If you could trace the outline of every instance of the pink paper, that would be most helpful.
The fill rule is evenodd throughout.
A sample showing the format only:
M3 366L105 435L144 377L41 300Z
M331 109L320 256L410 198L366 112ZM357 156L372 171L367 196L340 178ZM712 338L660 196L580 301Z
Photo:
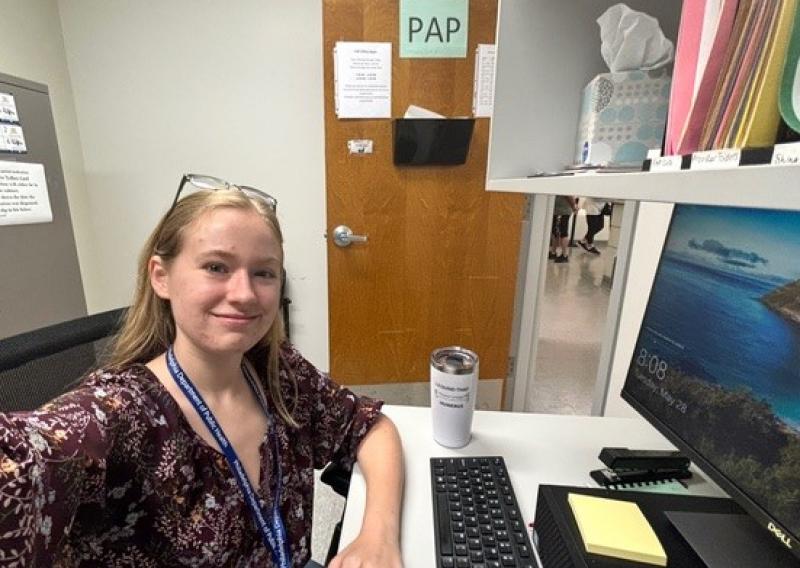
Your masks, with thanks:
M694 91L694 87L706 0L684 0L676 49L676 55L670 94L669 109L665 137L665 155L672 155L676 153L678 141L691 108Z
M738 4L738 0L724 0L719 23L703 76L693 106L689 113L682 132L677 140L676 153L683 154L688 154L698 150L700 139L705 121L711 106L716 85L720 77L725 58L725 54L730 40Z

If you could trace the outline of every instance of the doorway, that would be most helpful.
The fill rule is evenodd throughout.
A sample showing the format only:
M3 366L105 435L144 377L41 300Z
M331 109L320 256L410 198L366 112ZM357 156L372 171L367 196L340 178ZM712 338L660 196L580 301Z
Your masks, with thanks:
M465 59L400 59L396 45L399 32L399 3L376 0L326 0L323 5L323 35L330 348L330 374L345 385L372 385L429 381L429 355L435 348L460 344L479 354L481 379L498 380L497 407L508 370L517 265L524 200L520 195L485 192L485 183L490 119L476 119L466 164L458 166L399 167L393 164L392 120L341 120L336 117L333 96L333 49L336 41L392 41L392 117L402 117L410 104L421 106L448 117L471 116L474 52L478 44L494 44L498 3L475 0L470 2L468 47ZM339 224L367 237L367 241L339 248L330 237ZM348 154L348 140L372 140L372 154Z
M579 209L564 219L567 231L562 240L554 237L545 270L543 291L539 301L541 311L536 352L536 367L535 396L531 397L530 411L555 414L588 415L592 413L593 399L608 312L623 203L618 203L615 215L610 207L603 211L606 202L575 197ZM560 230L554 218L553 231Z

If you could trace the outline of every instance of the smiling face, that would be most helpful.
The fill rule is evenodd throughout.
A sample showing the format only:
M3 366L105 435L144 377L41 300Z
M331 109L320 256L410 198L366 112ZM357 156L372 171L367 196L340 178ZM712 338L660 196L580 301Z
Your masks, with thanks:
M160 298L169 300L176 327L175 349L205 355L242 355L264 337L274 322L279 308L282 260L281 246L273 231L256 211L225 207L208 211L185 229L180 252L167 264L158 255L150 259L150 278L153 289Z

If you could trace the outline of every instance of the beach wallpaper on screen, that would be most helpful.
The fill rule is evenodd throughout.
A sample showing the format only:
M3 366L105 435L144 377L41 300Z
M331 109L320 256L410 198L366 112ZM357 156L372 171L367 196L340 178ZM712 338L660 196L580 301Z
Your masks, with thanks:
M625 384L625 389L796 536L800 534L800 212L677 205Z

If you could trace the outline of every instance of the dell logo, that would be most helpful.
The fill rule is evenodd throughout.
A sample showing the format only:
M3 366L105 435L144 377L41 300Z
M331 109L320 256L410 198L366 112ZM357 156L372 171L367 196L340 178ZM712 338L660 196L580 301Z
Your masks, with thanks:
M769 522L767 528L778 538L790 549L792 549L791 539L781 530L771 522Z

